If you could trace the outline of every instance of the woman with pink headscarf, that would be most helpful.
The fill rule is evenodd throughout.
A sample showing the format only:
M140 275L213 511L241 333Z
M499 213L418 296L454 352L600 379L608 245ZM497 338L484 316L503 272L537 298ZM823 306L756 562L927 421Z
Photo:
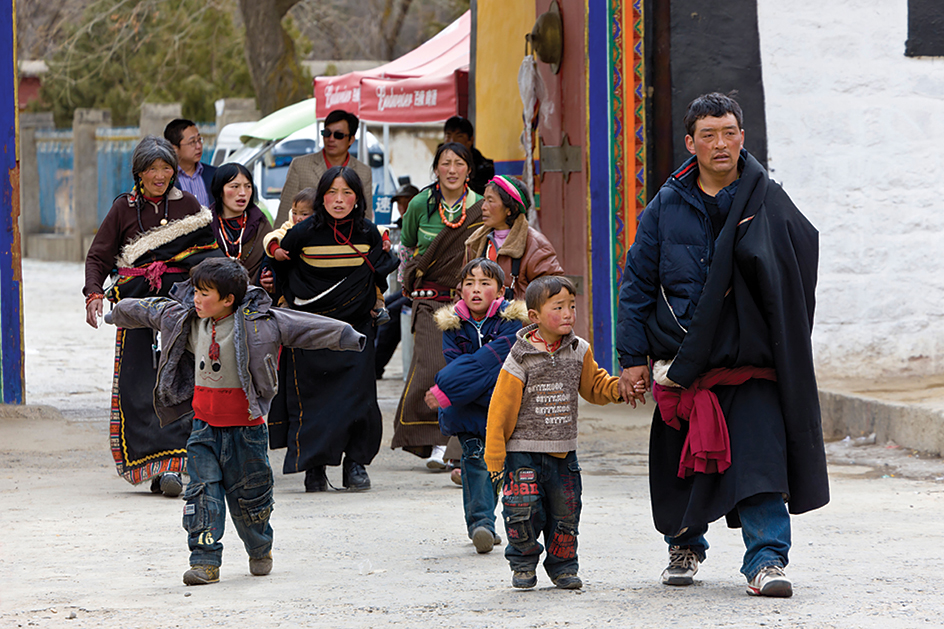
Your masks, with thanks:
M492 178L486 186L482 208L483 225L466 240L466 262L479 257L485 257L498 262L505 274L505 289L507 298L523 299L528 284L537 277L548 275L563 275L564 271L557 258L555 250L545 236L529 225L527 218L527 212L531 205L529 191L520 179L504 174Z

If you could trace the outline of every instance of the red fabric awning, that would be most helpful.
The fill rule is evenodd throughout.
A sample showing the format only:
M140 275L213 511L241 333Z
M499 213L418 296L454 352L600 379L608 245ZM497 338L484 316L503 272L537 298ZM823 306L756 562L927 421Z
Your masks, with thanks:
M373 78L363 78L361 82L359 117L367 122L384 123L411 123L443 121L456 114L465 116L468 108L468 70L467 66L448 74L443 74L412 79L388 80Z
M332 109L341 109L354 113L365 121L408 123L441 121L458 113L465 115L468 101L468 68L470 53L471 15L468 11L434 37L412 51L388 63L368 71L351 73L334 77L317 77L314 82L317 118L324 118Z

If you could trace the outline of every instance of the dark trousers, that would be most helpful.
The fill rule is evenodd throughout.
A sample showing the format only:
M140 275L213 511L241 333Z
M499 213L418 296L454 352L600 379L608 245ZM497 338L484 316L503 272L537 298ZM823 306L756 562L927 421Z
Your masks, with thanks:
M390 316L390 321L377 328L375 363L376 378L380 380L388 363L401 340L401 333L400 318L403 307L412 301L400 294L396 294L385 297L385 305Z
M581 505L582 482L576 453L572 451L562 459L544 453L510 452L506 455L502 493L503 514L508 544L504 554L514 572L535 570L542 553L545 549L537 539L542 531L547 551L543 566L552 580L563 574L576 574L578 570L577 539Z
M484 438L470 433L461 433L457 435L462 448L461 462L463 503L467 529L470 539L475 528L483 527L495 533L495 510L497 503L497 487L493 483L484 461Z
M213 427L198 419L194 419L192 432L187 445L187 468L191 479L183 496L186 502L182 524L188 533L188 541L191 552L190 564L220 566L222 562L222 544L226 515L224 500L227 504L237 533L250 557L258 559L266 556L272 549L273 532L269 520L273 505L273 477L267 456L268 436L265 424L251 427Z

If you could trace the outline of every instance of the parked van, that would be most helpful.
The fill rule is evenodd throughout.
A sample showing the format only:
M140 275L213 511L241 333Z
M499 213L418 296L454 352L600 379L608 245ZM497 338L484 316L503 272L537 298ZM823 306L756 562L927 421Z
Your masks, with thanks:
M216 136L214 150L210 162L211 165L217 167L224 163L231 161L232 155L243 146L242 136L248 134L253 127L258 123L255 122L239 122L229 124L222 128Z

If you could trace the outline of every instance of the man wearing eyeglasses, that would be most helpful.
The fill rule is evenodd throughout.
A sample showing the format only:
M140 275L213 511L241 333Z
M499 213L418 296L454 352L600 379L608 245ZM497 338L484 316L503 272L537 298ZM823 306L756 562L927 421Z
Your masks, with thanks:
M367 203L366 218L373 220L372 180L370 167L352 156L349 151L354 141L359 122L358 117L341 109L330 111L325 120L325 126L321 133L323 141L323 150L313 154L296 157L291 162L281 194L278 214L275 224L281 224L288 218L295 195L306 187L316 188L323 174L332 166L348 166L356 172L362 183Z
M201 162L203 150L203 140L195 123L186 119L175 119L166 126L163 135L174 147L178 160L178 169L175 186L184 191L189 192L195 196L202 206L209 207L213 201L210 194L211 183L217 168Z

